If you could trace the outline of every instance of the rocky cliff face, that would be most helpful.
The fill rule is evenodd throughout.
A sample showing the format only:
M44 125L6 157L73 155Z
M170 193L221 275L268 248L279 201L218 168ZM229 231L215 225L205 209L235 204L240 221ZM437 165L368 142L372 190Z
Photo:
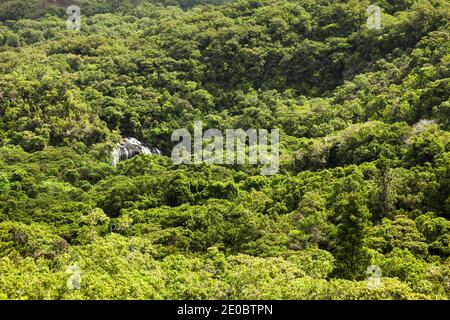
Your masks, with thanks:
M142 142L134 138L124 138L117 146L112 152L112 164L115 166L121 161L129 159L139 154L151 154L160 155L162 154L160 150L156 148L150 147L145 146Z

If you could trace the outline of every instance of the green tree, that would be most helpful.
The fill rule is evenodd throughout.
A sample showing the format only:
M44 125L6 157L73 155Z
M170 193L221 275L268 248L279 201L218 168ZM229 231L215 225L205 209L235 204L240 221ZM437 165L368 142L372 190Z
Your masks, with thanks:
M370 214L361 194L353 192L343 194L337 202L335 206L335 212L338 217L338 227L336 249L334 255L336 259L336 268L334 272L335 276L347 279L361 279L364 275L366 269L370 264L370 256L367 248L365 242L369 225Z

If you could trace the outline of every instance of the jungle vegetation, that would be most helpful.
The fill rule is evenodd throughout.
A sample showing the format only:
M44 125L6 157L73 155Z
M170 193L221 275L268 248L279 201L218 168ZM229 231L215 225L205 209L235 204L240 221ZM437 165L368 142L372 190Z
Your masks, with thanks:
M450 291L450 8L448 0L169 0L155 1L93 0L65 1L1 0L0 5L0 299L449 299ZM276 128L280 130L280 173L263 177L253 165L174 165L170 159L172 131L190 127L199 119L209 128ZM122 136L132 136L163 151L163 155L140 155L112 167L111 150ZM81 7L81 30L68 30L66 7L74 3ZM369 29L366 23L370 3L382 7L382 29ZM380 287L368 287L368 267L377 266L381 272ZM68 288L67 282L77 269L81 279L79 288Z

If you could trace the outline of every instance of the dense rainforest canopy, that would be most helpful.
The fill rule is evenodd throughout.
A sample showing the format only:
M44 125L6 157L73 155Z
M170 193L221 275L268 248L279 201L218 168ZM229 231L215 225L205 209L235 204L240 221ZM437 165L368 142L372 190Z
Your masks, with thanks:
M449 0L152 0L0 0L0 299L450 299L450 11ZM174 165L170 158L172 131L190 127L199 119L209 128L276 128L280 130L280 173L263 177L253 165ZM139 155L112 167L111 150L122 136L134 137L162 151L163 155ZM66 8L73 3L81 8L81 30L68 30ZM382 29L367 28L367 7L374 3L382 9ZM371 266L379 271L380 286L368 286ZM79 279L74 288L67 283L77 273Z

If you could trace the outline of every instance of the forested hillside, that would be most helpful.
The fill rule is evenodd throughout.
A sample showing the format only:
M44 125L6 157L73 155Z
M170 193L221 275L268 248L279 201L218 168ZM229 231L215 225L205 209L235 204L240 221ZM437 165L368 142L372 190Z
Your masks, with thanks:
M0 299L450 299L450 6L448 0L151 0L47 0L0 0ZM192 127L195 120L201 120L206 128L276 128L280 130L280 173L264 177L254 165L175 165L170 158L173 130ZM134 137L162 151L162 155L138 155L113 167L110 153L121 137ZM66 7L74 3L81 8L81 30L68 30ZM367 7L374 3L382 8L382 29L367 28ZM369 285L374 267L381 278L377 287ZM76 275L75 287L69 285Z

